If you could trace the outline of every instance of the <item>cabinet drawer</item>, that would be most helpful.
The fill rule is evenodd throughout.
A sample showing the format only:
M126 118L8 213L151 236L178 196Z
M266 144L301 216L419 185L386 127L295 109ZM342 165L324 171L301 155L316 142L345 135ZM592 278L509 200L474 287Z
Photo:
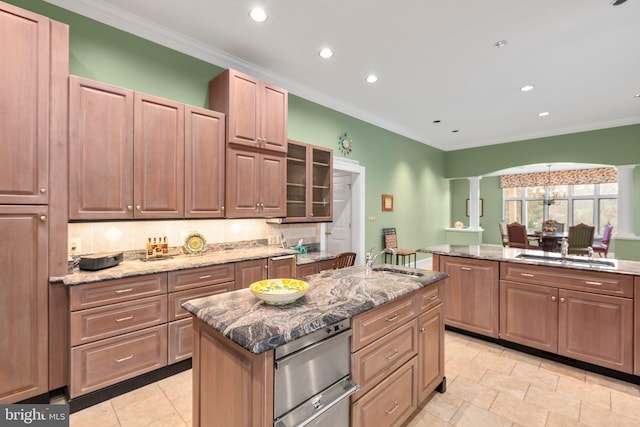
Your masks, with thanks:
M501 264L501 279L548 286L555 286L562 289L575 290L629 298L633 298L633 277L620 274L592 271L584 271L564 268L526 265L506 262Z
M232 290L228 283L219 284L172 293L169 294L169 307L168 320L171 321L190 317L190 314L181 307L183 303L189 300L216 294L227 292Z
M71 286L70 289L70 307L71 311L101 306L109 304L164 294L167 292L167 275L163 273L158 274L139 276L113 280L109 280L93 283Z
M330 259L328 260L318 261L318 271L321 272L327 270L332 270L335 259Z
M72 398L125 380L162 367L167 365L167 328L166 324L112 338L103 340L73 348L71 352L71 365L70 397Z
M416 301L416 307L418 314L423 313L428 310L442 303L442 283L437 283L437 284L429 286L417 292L415 297Z
M169 277L169 284L168 288L170 292L227 282L232 282L235 280L234 267L234 262L225 264L207 267L195 268L186 270L172 271L168 273Z
M399 426L417 409L417 357L414 357L359 400L352 405L352 427L365 427L374 426L378 427Z
M402 326L353 354L353 379L361 388L351 397L354 401L358 399L391 373L397 368L416 355L418 346L417 321L413 320Z
M193 332L192 319L188 318L169 323L168 328L168 364L172 364L191 357L192 356L193 340Z
M166 295L139 300L126 302L72 312L70 318L70 336L71 346L83 344L156 325L167 322L167 310Z
M353 341L352 350L357 350L388 333L417 316L413 294L389 303L358 316L354 317L352 325L353 333Z
M316 262L312 262L314 263L301 264L297 265L296 268L296 275L297 277L301 277L315 274L319 273L318 267L318 263Z

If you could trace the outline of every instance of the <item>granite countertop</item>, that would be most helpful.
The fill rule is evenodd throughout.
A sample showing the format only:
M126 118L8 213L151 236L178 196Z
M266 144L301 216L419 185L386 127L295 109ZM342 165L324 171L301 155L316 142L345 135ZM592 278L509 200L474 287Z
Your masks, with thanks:
M305 254L298 254L296 262L298 266L299 265L307 264L315 262L322 261L335 258L337 254L332 252L324 251L319 251L317 252L309 252Z
M377 270L367 274L364 265L342 269L326 271L306 278L310 285L308 293L293 304L282 306L273 306L265 304L259 300L247 289L191 300L182 305L185 309L225 336L249 351L258 354L293 340L309 333L376 307L448 277L445 273L380 264L374 267L400 270L420 276L415 276L404 274L388 274Z
M572 255L563 258L559 253L528 249L517 249L495 245L452 245L447 244L418 249L417 252L498 261L550 266L584 270L618 273L621 274L640 275L640 262L607 258L601 258L597 255L592 258L592 263L586 256Z
M76 285L121 278L186 269L209 266L254 259L273 257L298 253L295 251L274 246L260 246L237 249L210 251L200 255L180 255L162 259L149 261L138 259L124 260L117 266L97 271L83 271L75 269L73 273L62 277L49 278L51 283L62 282L67 285Z

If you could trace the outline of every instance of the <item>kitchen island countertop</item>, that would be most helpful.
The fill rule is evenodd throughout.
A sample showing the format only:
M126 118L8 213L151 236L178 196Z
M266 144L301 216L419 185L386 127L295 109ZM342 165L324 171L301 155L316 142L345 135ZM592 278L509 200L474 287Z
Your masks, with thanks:
M310 285L310 289L305 296L292 304L283 306L269 306L258 299L247 289L187 301L183 306L187 311L242 347L256 354L264 352L300 337L304 335L376 307L439 281L447 277L445 273L382 264L374 266L374 271L367 273L364 265L342 269L326 271L306 278ZM381 269L401 271L410 274L404 274L375 271Z

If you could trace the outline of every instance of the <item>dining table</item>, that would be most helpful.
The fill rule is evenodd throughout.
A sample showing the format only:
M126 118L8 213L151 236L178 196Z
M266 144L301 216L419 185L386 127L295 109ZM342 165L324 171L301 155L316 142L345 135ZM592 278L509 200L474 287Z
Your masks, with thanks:
M558 242L565 238L569 237L567 232L544 232L536 231L528 234L529 239L534 239L538 241L539 245L543 251L551 252L554 251L559 251L559 247Z

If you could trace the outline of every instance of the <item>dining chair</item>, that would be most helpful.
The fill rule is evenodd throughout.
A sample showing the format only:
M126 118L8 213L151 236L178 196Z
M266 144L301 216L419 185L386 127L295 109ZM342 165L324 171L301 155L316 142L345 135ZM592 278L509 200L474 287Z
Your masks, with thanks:
M499 222L499 226L501 237L501 239L503 247L507 247L509 242L508 239L507 230L507 226L506 222L502 221Z
M408 258L409 264L411 263L411 258L413 255L414 263L414 267L416 267L417 261L417 257L416 250L410 249L398 248L397 237L395 228L384 228L383 231L385 249L393 250L393 252L385 252L385 264L388 256L390 254L392 261L395 254L396 260L396 264L400 263L400 258L402 258L401 265L405 265L405 258L409 257Z
M602 237L599 241L592 244L593 251L599 254L600 257L608 257L608 250L612 233L613 226L609 222L605 227Z
M355 264L356 253L352 252L345 252L338 254L334 260L333 265L333 269L339 269L349 267Z
M520 224L516 222L507 225L508 246L512 248L518 248L529 249L535 246L530 245L526 225Z
M592 246L595 227L580 223L580 224L569 227L568 238L568 253L582 255L588 254L588 248Z

